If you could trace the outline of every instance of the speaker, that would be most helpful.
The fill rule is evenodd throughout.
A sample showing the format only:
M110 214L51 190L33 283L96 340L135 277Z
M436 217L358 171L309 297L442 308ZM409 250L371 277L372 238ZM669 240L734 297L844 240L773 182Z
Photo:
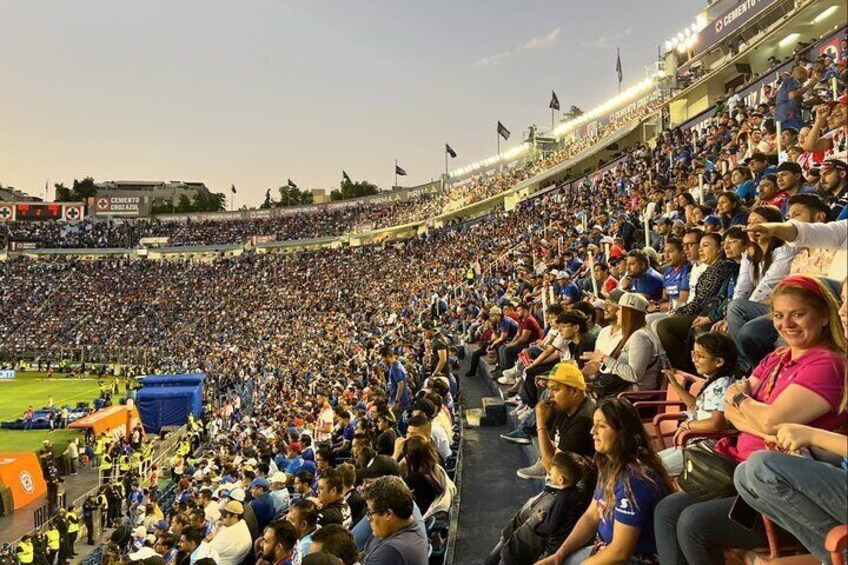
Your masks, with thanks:
M1 485L0 486L0 516L7 516L14 513L14 502L11 488Z

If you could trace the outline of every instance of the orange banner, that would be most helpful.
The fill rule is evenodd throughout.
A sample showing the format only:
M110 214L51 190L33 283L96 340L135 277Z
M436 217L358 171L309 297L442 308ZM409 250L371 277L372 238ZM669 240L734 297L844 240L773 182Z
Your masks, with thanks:
M46 485L37 455L33 452L21 453L0 454L0 482L11 489L13 497L15 509L20 509L46 493Z
M91 428L95 437L100 436L104 431L114 436L123 436L127 433L128 415L128 408L124 405L114 405L95 412L70 424L68 428L81 428L79 429ZM130 429L141 422L137 408L133 406L129 417L130 423Z

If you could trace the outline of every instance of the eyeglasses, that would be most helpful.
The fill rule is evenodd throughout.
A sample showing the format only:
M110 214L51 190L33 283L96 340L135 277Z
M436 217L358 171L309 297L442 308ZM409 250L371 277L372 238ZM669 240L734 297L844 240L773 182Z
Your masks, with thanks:
M386 512L386 510L366 510L366 515L370 521L374 515L377 515L382 514Z

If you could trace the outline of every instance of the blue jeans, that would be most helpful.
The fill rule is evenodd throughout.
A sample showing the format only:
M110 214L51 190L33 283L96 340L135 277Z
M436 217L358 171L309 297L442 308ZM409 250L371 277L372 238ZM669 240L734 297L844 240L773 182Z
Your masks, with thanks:
M769 307L764 304L744 299L735 299L728 304L727 311L728 334L737 344L741 358L754 366L762 359L761 353L771 351L778 336L769 316ZM745 344L742 343L744 333ZM751 328L746 326L751 323Z
M740 494L749 505L769 517L794 536L823 563L831 563L830 554L824 548L825 537L833 527L848 522L848 473L844 470L829 464L777 452L761 451L754 454L736 469L734 481Z
M748 530L731 521L728 516L735 498L724 498L698 503L692 496L685 492L678 492L665 497L659 502L655 510L655 533L659 557L662 565L725 565L723 550L731 548L751 549L768 545L763 529Z

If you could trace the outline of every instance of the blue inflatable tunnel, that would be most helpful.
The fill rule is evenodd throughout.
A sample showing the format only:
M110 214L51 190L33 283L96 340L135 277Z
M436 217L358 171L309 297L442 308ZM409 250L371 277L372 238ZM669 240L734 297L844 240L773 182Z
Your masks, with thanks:
M187 422L189 412L198 418L201 414L202 408L202 389L200 383L193 386L161 386L145 387L138 391L136 403L145 431L158 434L163 426L181 426Z
M205 379L205 374L176 374L174 375L153 375L145 377L139 381L143 388L153 387L178 387L202 385Z

